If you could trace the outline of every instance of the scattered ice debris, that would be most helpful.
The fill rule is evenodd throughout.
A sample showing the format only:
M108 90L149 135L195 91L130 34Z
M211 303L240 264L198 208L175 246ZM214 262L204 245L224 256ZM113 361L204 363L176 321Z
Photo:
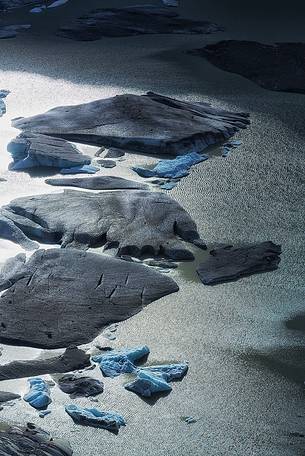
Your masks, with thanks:
M230 153L233 150L231 149L235 149L238 147L242 144L242 142L238 140L233 140L229 141L224 144L223 145L221 151L222 149L222 157L227 157Z
M66 412L70 415L74 422L78 424L91 426L106 429L113 433L117 434L121 426L125 426L126 424L125 419L120 415L114 412L107 412L99 410L95 408L83 408L76 405L67 405L65 408Z
M64 168L60 170L60 174L95 174L100 169L92 165L82 165L80 166L73 167L69 168Z
M92 361L98 363L101 370L104 376L109 377L114 377L118 376L123 373L131 373L136 371L136 367L134 363L139 361L150 353L149 349L146 345L131 349L127 349L119 352L112 352L108 354L96 355L92 357Z
M64 393L69 394L71 398L78 397L85 397L94 396L102 393L104 389L103 383L97 379L90 377L79 377L73 374L67 374L59 379L58 383L59 387Z
M1 91L0 89L0 117L4 115L6 112L6 106L4 101L2 100L5 99L7 97L10 92L10 91L2 89Z
M142 177L151 177L176 178L181 178L187 176L189 172L190 167L203 161L207 160L209 157L203 154L199 154L195 152L191 152L191 153L179 156L174 159L164 160L160 160L154 168L150 170L145 168L135 167L132 168L136 173Z
M186 417L182 417L182 420L186 422L188 424L192 424L197 422L197 419L192 416L184 416Z
M30 404L34 408L41 410L46 409L52 401L50 396L50 392L49 385L42 379L38 377L27 380L30 386L30 391L24 396L24 400Z
M48 415L52 413L51 412L50 410L43 410L39 412L39 417L42 418L43 418Z
M168 383L163 376L153 373L148 370L139 370L137 374L136 380L125 385L125 388L130 391L134 392L144 397L150 397L155 394L158 393L171 392L172 388Z

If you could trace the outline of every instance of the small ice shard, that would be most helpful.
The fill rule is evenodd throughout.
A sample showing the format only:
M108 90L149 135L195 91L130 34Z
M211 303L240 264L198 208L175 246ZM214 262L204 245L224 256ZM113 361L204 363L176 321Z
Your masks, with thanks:
M42 12L46 9L46 5L42 5L35 7L30 10L30 13L38 14Z
M82 166L78 166L69 168L64 168L60 170L60 174L95 174L98 170L99 172L99 168L96 167L91 165L80 165Z
M43 418L48 415L52 413L51 412L50 410L43 410L39 412L39 417L42 418Z
M188 176L190 167L208 159L208 156L203 154L199 154L195 152L191 152L191 153L180 156L174 159L167 160L163 160L159 161L157 165L151 170L143 168L137 167L131 168L138 174L142 177L146 177L173 178L173 179Z
M145 259L144 258L143 263L149 266L162 268L167 269L175 269L178 267L177 263L169 261L164 260L160 260L151 258L147 259Z
M173 389L162 375L158 375L157 373L153 373L148 370L139 370L137 374L136 380L125 385L124 385L127 390L134 392L144 397L150 397L155 394L160 393L169 392Z
M101 370L104 376L109 377L114 377L118 376L123 373L130 373L135 372L136 368L134 363L140 360L149 354L150 352L149 348L146 345L135 348L126 350L119 352L112 352L108 354L96 355L92 357L92 361L98 363Z
M188 424L192 424L197 422L197 419L192 416L184 416L186 417L182 417L183 421L184 421Z
M72 397L85 397L94 396L102 393L104 389L102 382L97 379L90 377L79 377L73 374L67 374L59 379L58 383L59 387L64 393L68 394Z
M174 7L178 7L179 5L179 4L178 0L162 0L162 2L165 6Z
M160 187L161 189L170 191L171 190L177 186L177 182L171 181L169 182L163 183Z
M170 382L174 380L178 380L183 378L186 374L188 370L188 364L184 363L178 363L180 364L175 364L155 365L146 367L142 367L140 370L142 371L149 372L153 374L158 374L162 376L167 382Z
M30 386L30 391L25 395L23 399L27 402L34 408L41 410L46 409L52 401L50 395L50 391L49 386L46 381L38 377L27 380Z
M49 7L46 8L55 8L61 6L62 6L68 2L70 0L55 0L54 2L47 6Z
M105 158L108 159L114 159L123 157L125 154L125 152L123 150L115 148L110 148L105 155Z
M74 422L78 424L91 426L106 429L113 433L117 434L121 426L125 426L126 424L125 419L120 415L114 412L107 412L99 410L95 408L83 408L76 405L67 405L65 408L66 412L70 415Z

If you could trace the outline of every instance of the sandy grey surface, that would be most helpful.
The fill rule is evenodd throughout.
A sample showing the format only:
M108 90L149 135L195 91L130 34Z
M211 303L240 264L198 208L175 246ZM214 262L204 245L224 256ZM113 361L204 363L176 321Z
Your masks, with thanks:
M283 245L282 261L277 271L245 278L238 282L206 287L199 282L194 271L202 252L195 263L184 265L170 273L180 286L179 293L155 302L138 315L120 325L114 346L148 345L151 350L150 360L161 362L166 360L189 361L190 370L184 380L174 384L172 393L151 406L123 388L124 377L105 380L105 391L99 398L102 409L118 411L125 416L128 425L116 436L102 430L76 426L64 411L63 405L71 402L56 386L52 392L51 414L42 420L32 408L20 401L0 412L0 419L23 422L31 421L70 441L76 456L97 456L101 454L136 456L142 455L153 456L277 456L304 455L304 439L293 433L304 433L305 416L303 382L305 378L304 357L304 331L286 328L286 320L304 311L302 268L304 261L304 221L303 198L305 97L300 95L269 92L236 75L223 72L197 57L184 52L220 39L305 40L301 3L294 0L279 10L277 2L208 1L181 0L181 11L192 17L214 21L226 27L226 32L207 37L159 36L104 40L94 43L77 43L57 37L37 39L39 25L26 35L1 43L0 86L12 91L7 100L8 114L0 119L1 143L0 176L8 180L0 183L1 205L19 196L52 191L42 177L6 171L9 157L5 150L6 143L17 133L8 126L12 117L32 115L62 104L79 103L130 91L136 93L151 90L193 101L210 101L226 109L251 112L251 127L238 135L243 144L227 158L215 157L198 165L171 193L198 223L200 235L210 244L272 241ZM155 159L130 154L115 168L101 173L137 178L128 167L132 164L154 163ZM1 363L30 356L52 356L32 349L4 347ZM0 241L1 261L22 249L6 241ZM0 383L1 388L24 394L27 380ZM188 426L180 417L193 415L198 421ZM122 1L100 1L105 6L127 4ZM93 405L88 399L77 399L79 405ZM82 147L85 152L94 155L96 148ZM54 14L54 21L61 22L58 9ZM84 9L81 1L69 2L73 3Z

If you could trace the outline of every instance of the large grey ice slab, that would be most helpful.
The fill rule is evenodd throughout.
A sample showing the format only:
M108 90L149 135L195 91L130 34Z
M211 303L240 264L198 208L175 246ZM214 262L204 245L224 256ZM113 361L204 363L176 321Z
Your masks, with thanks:
M211 63L221 69L229 72L236 73L249 79L264 88L269 90L290 92L305 93L305 43L275 43L269 45L253 41L245 41L229 40L207 45L208 46L191 52L205 58Z
M99 334L103 328L111 323L124 320L139 312L148 304L166 295L178 291L178 286L173 280L140 264L128 262L103 255L72 249L51 249L36 251L22 268L22 278L18 273L10 279L12 284L0 297L0 339L3 343L16 344L45 348L62 348L74 344L78 345L89 342Z
M90 355L87 355L84 351L79 349L76 347L68 347L63 354L50 358L29 360L13 361L7 364L0 365L0 381L5 380L10 380L20 378L32 377L49 374L60 373L65 373L85 368L90 366Z
M241 277L258 273L270 271L277 269L280 261L281 247L269 241L262 243L239 248L230 246L220 248L211 251L207 259L201 263L197 271L202 282L206 285L211 285L228 281L236 280Z
M67 168L85 165L91 163L91 158L83 154L72 144L65 140L44 135L29 133L22 133L8 144L7 150L11 153L13 160L10 166L10 169L15 170L21 170L39 167L44 167Z
M145 5L141 6L131 6L123 8L101 8L93 11L79 18L74 22L66 26L61 27L57 34L75 40L88 41L97 40L103 37L122 37L146 34L208 34L224 30L219 25L206 21L193 20L180 17L177 12L161 6Z
M7 425L1 423L0 434L0 456L23 456L27 455L38 456L72 456L72 450L68 442L60 439L53 438L46 432L36 427L33 423L28 423L27 426Z
M193 255L178 237L200 246L201 241L195 223L188 213L174 200L162 193L145 191L108 191L97 193L85 192L74 190L66 190L62 193L37 195L15 199L4 209L7 217L20 230L26 235L43 243L57 243L64 247L88 248L103 245L107 248L117 248L118 255L126 255L139 256L143 254L161 255L177 260L193 260Z
M246 128L249 123L248 114L244 113L236 113L213 107L207 103L189 103L149 92L141 96L129 94L121 95L84 104L68 106L57 107L45 113L26 118L18 118L12 122L13 127L29 132L35 132L63 138L68 140L100 146L113 147L141 153L178 155L193 152L200 152L210 145L221 143L231 137L241 128Z
M130 180L115 176L102 176L101 175L97 176L84 178L72 178L68 179L60 178L54 178L46 179L46 183L50 185L57 186L66 186L75 187L94 190L104 190L127 189L131 189L144 190L148 188L148 186L139 182Z

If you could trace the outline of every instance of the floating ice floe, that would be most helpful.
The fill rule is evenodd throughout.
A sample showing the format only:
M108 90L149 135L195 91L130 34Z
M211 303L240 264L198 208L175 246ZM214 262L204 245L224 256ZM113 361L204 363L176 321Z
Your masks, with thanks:
M172 388L169 382L182 379L187 372L189 366L185 363L178 364L162 365L144 367L137 369L137 376L134 381L126 384L125 388L130 391L134 392L144 397L150 397L155 394L170 392Z
M125 419L119 414L114 412L106 411L99 410L95 408L83 408L79 406L75 405L67 405L65 408L66 412L70 415L74 422L78 424L85 425L102 428L117 434L121 426L125 426L126 424Z
M59 387L64 393L68 394L72 397L80 397L84 396L85 397L94 396L102 393L104 389L103 387L103 383L97 379L90 377L80 377L73 374L67 374L59 379L58 383Z
M50 391L48 383L42 379L37 377L38 378L33 378L28 380L30 387L30 391L25 395L23 399L27 402L34 408L41 410L46 409L52 401L50 395Z
M171 392L172 388L169 384L163 377L162 375L158 375L154 374L149 371L140 370L137 374L136 380L125 385L125 388L130 391L134 392L144 397L150 397L155 394L158 393Z

